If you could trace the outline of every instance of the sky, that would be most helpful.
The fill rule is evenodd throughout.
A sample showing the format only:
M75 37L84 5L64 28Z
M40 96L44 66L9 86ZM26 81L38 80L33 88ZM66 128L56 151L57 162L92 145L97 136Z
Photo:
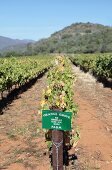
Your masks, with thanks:
M50 36L51 34L64 28L65 27L77 22L86 22L97 23L105 25L112 26L112 0L0 0L0 36L11 37L9 38L20 39L29 39L38 40L42 38L46 38Z

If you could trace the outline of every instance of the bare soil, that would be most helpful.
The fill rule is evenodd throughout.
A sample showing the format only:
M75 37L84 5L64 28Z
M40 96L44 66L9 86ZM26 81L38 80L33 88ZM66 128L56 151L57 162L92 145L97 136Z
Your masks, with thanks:
M89 74L81 71L77 67L73 67L75 74L76 72L77 78L77 82L75 83L74 92L75 93L74 97L79 106L79 110L77 118L77 123L80 128L80 133L81 139L80 139L78 144L74 150L74 151L78 157L79 164L82 165L83 169L90 169L111 170L112 168L112 90L109 88L104 88L102 84L97 82L95 78Z
M38 80L33 86L23 93L15 100L10 104L7 107L3 112L3 115L0 115L0 169L13 170L50 170L51 168L49 156L47 148L45 141L44 133L41 127L41 115L39 111L40 107L40 103L42 95L42 91L46 86L46 76L44 76ZM79 106L79 110L76 122L80 129L80 139L76 147L69 151L77 156L77 160L75 160L73 165L71 165L66 169L83 170L112 170L112 90L109 88L104 88L102 84L98 83L90 74L86 73L86 74L79 70L77 67L73 66L74 71L77 76L77 80L74 86L74 100Z
M39 111L40 107L40 103L42 95L42 92L46 85L45 84L45 83L46 82L45 77L38 79L36 83L29 89L23 93L15 100L4 110L3 115L0 116L0 152L0 169L15 170L46 170L50 168L50 161L48 156L47 147L45 143L45 140L44 133L41 127L41 115Z

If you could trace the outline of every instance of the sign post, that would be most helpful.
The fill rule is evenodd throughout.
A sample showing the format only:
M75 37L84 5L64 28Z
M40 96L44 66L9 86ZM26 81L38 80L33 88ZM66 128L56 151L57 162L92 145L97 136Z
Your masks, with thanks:
M47 129L51 129L52 131L52 156L53 170L63 170L63 135L64 130L67 131L71 130L71 121L72 113L70 112L63 112L55 110L43 110L42 113L42 128Z
M53 165L53 170L63 170L63 131L56 130L52 130L52 144L53 142L52 147L52 160L53 162L52 161Z

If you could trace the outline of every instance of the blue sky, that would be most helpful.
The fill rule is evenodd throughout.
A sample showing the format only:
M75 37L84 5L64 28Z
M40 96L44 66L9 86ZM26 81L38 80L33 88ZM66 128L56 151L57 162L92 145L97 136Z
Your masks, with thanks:
M36 40L50 36L53 33L73 23L78 22L85 22L100 23L100 24L112 26L112 0L0 0L0 36L4 36L13 38L26 39L32 39Z

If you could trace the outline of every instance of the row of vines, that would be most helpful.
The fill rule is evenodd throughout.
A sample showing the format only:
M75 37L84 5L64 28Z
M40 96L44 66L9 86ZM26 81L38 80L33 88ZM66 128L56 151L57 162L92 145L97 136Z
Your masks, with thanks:
M41 109L44 110L59 110L65 112L72 112L72 121L74 120L73 117L75 117L78 109L77 105L74 103L73 98L74 93L73 92L73 85L75 80L74 79L76 78L72 71L71 62L68 58L61 56L60 56L56 58L55 61L53 68L48 71L47 78L47 88L44 90L43 94L43 98L41 102ZM72 146L76 143L77 139L78 141L79 135L78 129L76 126L76 128L74 127L75 130L69 131L65 131L64 134L65 145ZM45 134L47 143L49 148L52 147L52 134L51 130L46 130Z
M10 90L14 85L17 86L23 85L31 79L38 76L40 74L46 69L50 67L53 59L53 56L37 56L33 57L33 56L31 57L22 57L14 58L16 57L6 58L1 58L0 61L0 91L1 93L6 90Z
M77 66L81 66L79 67L85 71L90 71L94 75L100 78L108 80L110 80L108 79L112 80L112 54L76 54L78 55L70 56L71 61Z

